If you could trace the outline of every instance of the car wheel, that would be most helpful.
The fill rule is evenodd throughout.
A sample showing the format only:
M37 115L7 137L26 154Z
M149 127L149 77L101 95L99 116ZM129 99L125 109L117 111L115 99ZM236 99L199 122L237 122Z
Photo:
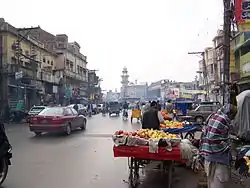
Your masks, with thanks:
M204 118L199 116L200 117L196 117L195 120L196 123L200 123L200 124L204 122Z
M83 120L83 123L81 127L80 126L81 130L85 130L86 128L86 120Z
M70 135L72 131L71 126L69 123L66 127L66 135Z
M35 132L36 137L37 136L41 136L42 132Z

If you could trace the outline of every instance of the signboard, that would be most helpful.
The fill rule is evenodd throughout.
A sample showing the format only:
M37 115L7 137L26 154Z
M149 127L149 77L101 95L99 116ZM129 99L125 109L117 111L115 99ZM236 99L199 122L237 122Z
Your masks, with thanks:
M240 32L249 31L250 31L250 1L248 0L235 0L235 19L239 27Z

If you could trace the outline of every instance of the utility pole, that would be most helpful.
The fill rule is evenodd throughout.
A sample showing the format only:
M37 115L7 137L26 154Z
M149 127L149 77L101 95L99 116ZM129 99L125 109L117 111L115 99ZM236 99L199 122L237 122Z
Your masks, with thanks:
M230 45L231 31L231 27L233 16L233 11L232 7L231 0L223 0L224 4L224 22L223 26L224 36L224 57L223 76L223 105L228 104L230 101L230 93L229 89L230 79Z
M41 27L37 26L39 27L22 28L17 28L17 36L16 47L17 63L16 72L19 73L20 73L21 63L20 65L21 56L22 56L26 57L24 56L26 55L22 54L21 47L20 45L22 41L27 39L27 37L32 30L38 29ZM17 90L18 96L18 103L20 99L20 87L22 75L19 79L18 77L18 86ZM32 64L33 62L34 64L34 59L30 59ZM21 34L21 32L26 32L23 34ZM26 88L24 89L26 90ZM26 93L26 91L24 92Z
M95 79L96 73L98 70L88 70L88 97L91 101L92 100L94 91L93 92L94 88L94 86L95 82L94 84L96 77ZM91 74L91 79L90 77ZM93 75L95 76L92 76Z
M208 81L208 77L207 68L205 60L205 52L188 52L189 55L201 55L202 57L202 62L203 68L202 72L203 74L205 88L207 101L208 99L209 101L209 90Z

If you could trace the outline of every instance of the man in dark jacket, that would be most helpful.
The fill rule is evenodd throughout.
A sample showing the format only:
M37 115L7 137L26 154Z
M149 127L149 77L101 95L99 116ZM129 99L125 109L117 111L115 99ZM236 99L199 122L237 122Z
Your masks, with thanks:
M164 119L163 118L158 110L158 107L157 102L153 101L150 106L151 106L150 109L143 114L142 123L142 128L145 129L156 129L156 130L160 129L160 123L164 123Z
M157 105L158 111L161 111L161 105L159 100L157 100Z

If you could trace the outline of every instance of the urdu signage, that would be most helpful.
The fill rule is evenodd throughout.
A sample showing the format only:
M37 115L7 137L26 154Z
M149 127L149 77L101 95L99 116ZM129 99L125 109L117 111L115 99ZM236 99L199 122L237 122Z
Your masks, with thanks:
M235 19L239 27L239 30L242 32L246 31L250 31L250 1L248 0L235 0Z

